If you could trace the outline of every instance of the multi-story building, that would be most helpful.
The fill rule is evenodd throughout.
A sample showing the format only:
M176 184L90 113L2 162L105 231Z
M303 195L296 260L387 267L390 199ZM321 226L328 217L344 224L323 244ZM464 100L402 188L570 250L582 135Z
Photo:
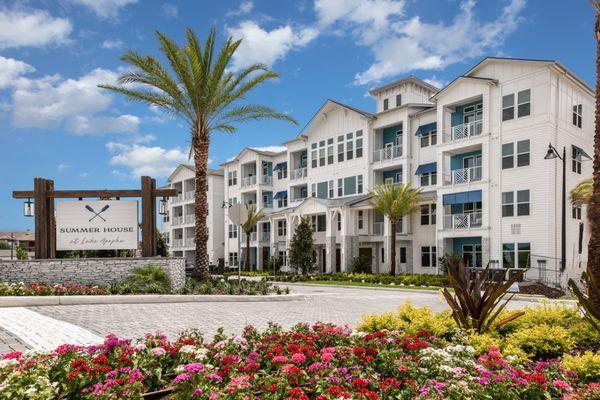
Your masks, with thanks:
M309 217L312 221L318 253L318 267L323 272L346 271L358 255L370 256L374 272L389 272L390 237L391 231L387 218L375 211L368 191L379 183L408 183L422 189L422 203L418 212L398 223L396 249L398 270L419 273L436 273L437 257L456 252L474 267L530 268L528 277L558 283L584 270L586 261L585 211L568 203L566 265L561 266L561 202L562 162L559 158L547 159L548 144L565 153L567 192L591 174L594 124L594 93L590 86L556 61L491 58L485 59L440 90L412 76L369 91L376 101L376 113L370 113L329 99L322 105L296 138L284 143L285 151L274 153L246 148L235 158L224 164L225 196L230 203L240 202L256 204L265 211L265 218L251 235L251 264L261 269L268 256L284 256L300 217ZM237 266L238 238L245 252L245 241L224 214L226 266Z
M194 200L195 188L195 170L194 165L180 164L168 178L168 187L179 190L179 195L168 199L167 215L162 216L161 231L168 243L173 256L186 258L189 264L193 264L195 259L195 204ZM223 207L224 193L223 170L208 169L207 178L207 184L208 210L207 223L209 238L207 246L210 265L216 266L223 262L224 235L223 224Z

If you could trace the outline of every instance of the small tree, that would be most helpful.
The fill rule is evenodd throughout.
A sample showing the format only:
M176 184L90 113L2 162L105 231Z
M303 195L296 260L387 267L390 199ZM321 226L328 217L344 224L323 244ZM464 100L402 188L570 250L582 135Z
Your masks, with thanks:
M168 257L169 255L169 248L164 234L157 231L156 238L157 236L157 254L160 256L164 257Z
M26 260L30 257L28 257L28 253L22 248L20 247L16 247L16 255L17 259L22 260Z
M262 218L262 210L257 209L256 205L252 204L248 205L247 203L246 207L248 212L248 217L246 221L242 226L242 229L246 235L246 244L245 261L246 267L251 271L250 262L250 237L251 233L255 227Z
M303 274L307 274L313 271L316 260L316 249L314 243L312 228L310 221L308 218L303 217L296 229L292 238L289 251L289 257L290 267Z

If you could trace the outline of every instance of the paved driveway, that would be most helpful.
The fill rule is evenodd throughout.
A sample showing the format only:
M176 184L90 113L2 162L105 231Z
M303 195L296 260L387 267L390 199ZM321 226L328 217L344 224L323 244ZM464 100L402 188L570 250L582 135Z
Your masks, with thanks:
M248 323L262 329L270 322L275 322L287 328L299 322L313 323L319 321L355 325L366 314L390 311L409 300L416 306L427 306L438 312L447 306L440 294L435 291L428 292L412 290L393 290L329 287L306 285L289 285L293 292L305 294L305 299L286 302L261 302L243 303L233 302L145 304L46 306L31 307L20 309L0 309L0 352L26 348L49 349L59 340L82 343L97 341L109 332L126 337L141 337L144 333L159 330L170 336L176 335L184 329L199 328L209 337L213 335L218 327L223 327L227 333L239 333ZM531 302L513 301L512 307L521 307L532 304Z

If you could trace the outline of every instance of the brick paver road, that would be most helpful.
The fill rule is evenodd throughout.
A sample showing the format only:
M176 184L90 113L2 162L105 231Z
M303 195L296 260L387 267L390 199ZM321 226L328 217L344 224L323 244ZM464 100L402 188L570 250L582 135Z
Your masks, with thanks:
M96 335L103 336L111 332L124 337L141 337L144 333L159 330L170 336L176 335L184 329L199 328L208 337L212 336L218 327L223 327L227 333L239 333L248 323L260 329L266 327L268 322L275 322L285 327L289 327L299 322L313 323L319 321L355 325L366 314L390 311L409 300L416 306L428 306L437 311L444 309L446 305L440 294L434 291L430 292L407 290L385 290L358 288L345 288L302 285L290 285L292 292L306 294L305 299L286 302L254 302L250 303L230 302L147 304L88 305L28 307L29 309L43 315L81 327ZM533 304L531 302L514 301L511 307L522 307ZM0 346L4 339L10 341L10 336L0 330Z

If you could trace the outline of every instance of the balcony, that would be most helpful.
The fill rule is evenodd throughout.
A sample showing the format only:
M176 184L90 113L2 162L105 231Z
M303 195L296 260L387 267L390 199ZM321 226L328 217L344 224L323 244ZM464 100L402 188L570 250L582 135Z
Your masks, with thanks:
M193 190L189 191L186 191L184 194L184 198L185 200L189 200L194 199L195 195L195 191Z
M271 202L265 202L264 204L263 202L263 207L267 209L272 209L273 207L273 203Z
M184 199L184 195L181 193L176 196L172 197L171 200L172 204L179 203L183 201Z
M306 178L307 176L307 169L306 167L302 167L297 169L291 170L290 177L291 180L301 179L302 178Z
M174 216L172 219L172 225L176 226L179 225L183 224L184 220L184 217L182 216Z
M482 179L482 166L473 167L453 170L448 174L444 174L444 185L456 185L474 182L481 181Z
M173 248L182 248L184 244L184 240L182 239L174 239L172 245Z
M262 175L260 178L260 184L263 185L272 185L273 177L269 175Z
M256 185L257 181L257 176L249 176L241 179L241 185L242 187L246 187Z
M184 218L184 223L187 224L191 224L195 223L195 215L191 214L193 215L186 215Z
M401 157L403 153L403 149L402 146L395 145L397 146L389 146L373 151L373 162L383 162L397 158Z
M447 131L444 134L443 139L444 143L448 143L471 139L471 138L481 136L482 134L482 120L479 120L471 122L453 126Z
M477 213L472 213L452 214L444 216L443 230L462 230L474 228L482 228L482 212L475 212Z
M261 233L261 241L266 242L264 241L269 242L270 240L270 232L268 231L264 231L262 232Z
M304 201L307 197L308 196L303 196L305 197L292 197L290 201L290 203L296 203Z
M186 238L185 241L185 247L191 247L195 246L195 238Z

